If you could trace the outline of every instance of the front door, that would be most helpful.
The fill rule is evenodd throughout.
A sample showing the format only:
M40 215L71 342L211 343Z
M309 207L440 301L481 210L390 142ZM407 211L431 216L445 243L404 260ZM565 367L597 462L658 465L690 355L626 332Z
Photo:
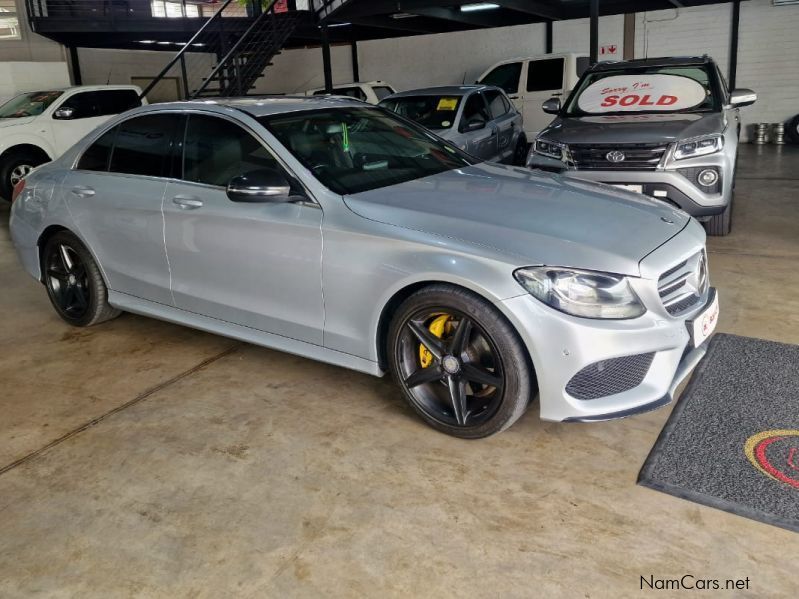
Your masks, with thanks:
M496 160L498 145L498 135L496 127L493 122L484 98L481 93L473 93L467 97L460 121L460 129L466 138L467 144L466 151L476 157L489 161ZM470 129L473 123L482 123L483 127L476 129Z
M535 60L528 61L527 75L523 95L523 109L524 127L529 139L543 129L553 120L553 116L543 112L541 103L552 97L559 97L563 100L565 59L561 57Z
M162 205L169 166L167 157L180 120L180 116L167 114L151 114L132 118L118 125L100 137L82 155L75 170L69 173L62 187L70 211L76 222L78 230L97 259L104 273L109 289L171 306L170 278L164 243Z
M483 92L493 124L497 132L497 153L493 160L498 161L505 161L512 159L515 148L513 144L515 129L516 112L512 111L509 103L502 93L497 90L487 90L489 91Z
M324 321L321 281L322 211L318 205L311 203L240 203L229 200L225 188L233 177L262 169L284 170L268 148L250 132L234 122L218 116L189 114L185 137L182 179L167 184L164 207L166 247L172 274L172 289L177 307L216 319L303 341L321 345Z

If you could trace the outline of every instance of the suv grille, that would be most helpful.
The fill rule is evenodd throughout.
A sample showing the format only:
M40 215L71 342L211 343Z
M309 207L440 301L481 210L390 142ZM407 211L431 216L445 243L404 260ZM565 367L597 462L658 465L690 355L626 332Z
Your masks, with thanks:
M566 391L573 397L580 400L590 400L608 396L630 390L641 384L650 368L654 358L654 353L627 356L600 361L585 367L572 377L566 387Z
M664 272L660 277L658 284L659 295L664 307L669 314L676 317L681 315L688 311L699 303L708 290L709 282L706 254L704 250Z
M596 170L655 170L668 148L668 144L569 144L569 150L573 163L577 169ZM608 158L609 154L616 159L623 156L619 162Z

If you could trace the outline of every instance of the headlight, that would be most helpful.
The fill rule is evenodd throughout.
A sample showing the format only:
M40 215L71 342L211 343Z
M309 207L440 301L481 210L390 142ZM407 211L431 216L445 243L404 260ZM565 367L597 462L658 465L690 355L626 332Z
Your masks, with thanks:
M530 294L546 304L560 311L580 317L602 319L630 319L643 315L646 310L625 276L599 272L541 266L525 268L515 271L514 277Z
M677 160L694 157L712 154L721 151L723 147L723 138L721 134L688 140L678 143L674 155Z
M540 138L535 140L535 150L538 154L557 159L562 159L566 150L567 145L549 141Z

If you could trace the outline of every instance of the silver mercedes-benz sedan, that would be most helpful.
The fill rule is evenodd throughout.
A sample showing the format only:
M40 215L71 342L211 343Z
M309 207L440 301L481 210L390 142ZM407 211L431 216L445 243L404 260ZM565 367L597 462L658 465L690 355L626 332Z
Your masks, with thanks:
M593 421L629 415L668 404L676 387L702 357L718 316L718 297L709 285L703 228L681 210L611 187L498 164L483 164L414 123L382 109L342 98L283 97L162 104L136 109L111 120L53 162L38 169L15 187L11 218L11 235L24 268L43 283L56 311L69 324L89 327L128 310L377 375L392 371L408 404L432 427L463 438L484 437L509 427L538 396L543 419Z

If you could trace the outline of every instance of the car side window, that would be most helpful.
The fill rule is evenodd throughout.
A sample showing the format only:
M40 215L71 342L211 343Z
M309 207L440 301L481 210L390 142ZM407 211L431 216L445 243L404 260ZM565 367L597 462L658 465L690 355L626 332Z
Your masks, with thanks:
M169 165L169 157L171 146L182 117L177 114L150 114L132 118L119 125L111 157L110 171L116 173L149 176L166 176Z
M332 92L336 95L341 95L350 97L355 98L361 100L366 100L366 95L360 87L347 87L345 88L335 88Z
M489 112L492 119L497 119L507 114L509 110L503 95L499 90L489 90L484 93L485 100L488 105Z
M509 94L516 94L519 90L519 83L522 67L522 62L514 62L500 65L487 74L479 83L499 87Z
M283 171L282 167L268 149L250 133L234 123L225 119L211 116L190 114L188 121L184 144L183 180L223 187L227 186L232 178L254 171L269 169Z
M480 93L473 93L468 97L464 107L461 123L466 124L476 120L489 121L491 118L488 112L484 99Z
M114 127L98 138L82 155L76 166L78 170L97 171L104 172L108 170L114 141L118 127Z
M97 92L86 92L79 92L68 98L63 102L59 108L69 108L73 110L71 120L77 119L90 118L100 116Z
M554 59L549 59L530 61L528 66L527 91L548 91L561 90L563 86L564 58L556 58Z
M96 101L97 105L98 116L111 115L119 114L133 108L141 106L141 101L138 94L135 90L118 89L120 90L104 90L95 92L97 97Z
M374 86L373 90L378 100L379 101L395 93L393 89L387 86Z

